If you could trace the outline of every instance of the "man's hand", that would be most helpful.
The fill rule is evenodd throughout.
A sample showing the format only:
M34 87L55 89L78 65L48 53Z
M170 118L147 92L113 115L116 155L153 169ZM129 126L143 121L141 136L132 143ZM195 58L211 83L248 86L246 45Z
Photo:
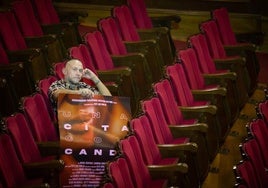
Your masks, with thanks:
M94 97L94 92L89 89L85 88L81 89L79 89L79 95L80 93L83 97L87 98L91 98Z
M91 70L86 68L86 69L83 70L83 77L91 80L96 84L97 83L100 81L96 74L92 71Z

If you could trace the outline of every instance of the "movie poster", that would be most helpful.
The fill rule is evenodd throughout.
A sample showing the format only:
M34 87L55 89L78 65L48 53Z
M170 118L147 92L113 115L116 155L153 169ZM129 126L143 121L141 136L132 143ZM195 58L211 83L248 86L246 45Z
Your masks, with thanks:
M131 118L130 101L128 97L106 96L101 96L97 95L90 99L83 98L79 95L65 94L61 94L58 99L58 117L60 140L61 154L61 158L65 163L65 167L60 176L60 181L61 187L98 187L102 180L105 170L105 166L106 162L114 158L116 154L115 146L117 141L121 138L125 137L128 133L128 123Z

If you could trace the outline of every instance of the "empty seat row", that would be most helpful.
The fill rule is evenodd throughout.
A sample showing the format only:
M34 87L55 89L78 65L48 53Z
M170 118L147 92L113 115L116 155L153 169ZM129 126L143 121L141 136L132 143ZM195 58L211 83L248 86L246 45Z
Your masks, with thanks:
M268 157L267 153L268 150L267 145L268 125L265 117L268 113L267 108L267 98L263 101L259 102L256 106L257 118L251 120L247 123L246 128L248 134L245 140L239 145L241 156L242 158L240 162L235 165L233 169L236 180L236 187L266 187L268 182L267 181L267 170L266 172L267 167Z

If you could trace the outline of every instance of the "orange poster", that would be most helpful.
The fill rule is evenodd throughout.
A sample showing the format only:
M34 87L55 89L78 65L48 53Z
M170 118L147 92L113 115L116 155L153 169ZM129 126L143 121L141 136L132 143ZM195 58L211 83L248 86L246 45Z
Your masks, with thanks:
M65 167L60 176L60 181L61 187L97 187L99 186L105 172L105 166L106 162L114 158L117 154L115 148L117 141L128 134L128 127L127 125L131 118L130 101L128 97L106 96L94 96L94 98L88 99L83 98L79 95L63 94L58 97L58 117L60 140L61 154L61 158L65 163Z

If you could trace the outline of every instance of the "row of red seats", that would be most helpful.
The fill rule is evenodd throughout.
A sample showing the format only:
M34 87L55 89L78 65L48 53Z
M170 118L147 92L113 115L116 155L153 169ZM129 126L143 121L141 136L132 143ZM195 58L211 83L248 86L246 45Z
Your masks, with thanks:
M268 114L268 106L267 95L265 99L266 100L259 102L256 106L256 111L257 115L256 119L252 119L247 123L246 128L248 134L246 139L239 146L242 158L242 159L239 163L235 165L233 169L236 180L236 187L265 187L268 185L267 176L268 154L267 140L268 130L268 124L267 120ZM265 93L267 94L267 89Z

